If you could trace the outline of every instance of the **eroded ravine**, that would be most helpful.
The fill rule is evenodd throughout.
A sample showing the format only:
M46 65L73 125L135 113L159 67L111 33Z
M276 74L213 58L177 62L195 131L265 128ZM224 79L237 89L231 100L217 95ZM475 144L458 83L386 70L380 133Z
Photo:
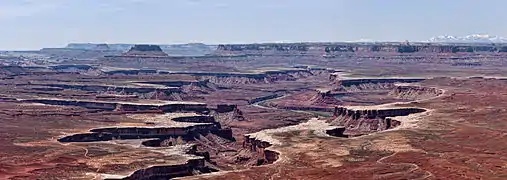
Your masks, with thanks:
M258 158L256 165L273 164L285 156L277 147L283 145L275 136L280 133L306 130L322 136L351 137L378 132L394 128L403 123L395 118L427 111L425 109L415 108L407 108L393 107L398 103L391 103L386 105L366 107L334 107L334 118L318 117L326 120L313 119L297 125L265 130L256 133L246 134L242 144L244 148L262 158ZM213 134L225 139L232 139L232 131L221 129L221 125L210 116L204 114L207 110L199 109L199 113L188 116L165 118L170 119L173 123L154 121L134 126L122 126L95 128L88 132L71 135L58 139L63 143L93 142L104 141L143 139L141 145L148 148L173 147L179 137L186 142L194 141L204 135ZM190 176L217 171L209 161L209 153L196 151L191 149L183 152L194 157L183 163L175 165L155 165L135 171L121 178L128 179L139 179L168 178ZM265 102L279 99L286 96L274 96L254 103L257 107L280 110L286 110L314 114L314 111L294 110L265 106ZM179 109L167 108L172 113L184 110L186 105ZM406 91L402 88L397 93L402 94ZM195 106L191 108L186 111L196 111ZM194 123L184 125L176 123Z
M224 142L231 142L235 141L230 128L224 128L221 124L212 114L222 113L233 113L237 110L235 106L228 106L222 105L214 109L200 109L196 111L196 108L191 106L183 106L176 110L169 108L161 108L163 113L153 114L153 112L147 114L142 111L124 111L130 119L137 119L139 123L121 123L115 126L95 128L85 132L66 135L58 138L58 141L64 144L73 144L77 145L85 143L103 144L99 146L107 146L112 143L118 145L136 149L143 153L154 154L160 154L158 160L151 162L150 165L135 171L120 171L114 174L102 173L91 174L92 176L104 179L168 179L205 173L214 172L220 170L211 161L209 152L198 150L197 146L202 139L208 137L212 137ZM150 156L146 157L139 155L140 157L133 156L130 161L135 162L137 158L145 158L150 159ZM85 148L87 155L89 150Z
M406 84L402 84L394 87L390 94L405 96L414 97L414 94L418 96L422 94L424 96L411 101L396 102L372 106L349 106L335 107L333 115L333 118L326 118L322 117L310 119L309 121L296 125L273 129L262 130L262 131L245 135L244 146L249 148L253 151L266 156L271 162L273 158L277 158L273 163L280 161L287 161L282 158L287 158L282 147L286 144L276 137L280 134L294 132L310 132L314 135L325 137L333 136L342 138L353 137L380 132L388 130L393 130L401 128L410 128L423 116L427 114L430 110L422 108L407 106L412 103L424 101L440 97L444 94L443 90L432 88L427 88L416 85ZM258 102L253 105L263 108L272 109L277 109L277 108L264 105L266 103ZM266 101L279 99L284 97L277 97Z

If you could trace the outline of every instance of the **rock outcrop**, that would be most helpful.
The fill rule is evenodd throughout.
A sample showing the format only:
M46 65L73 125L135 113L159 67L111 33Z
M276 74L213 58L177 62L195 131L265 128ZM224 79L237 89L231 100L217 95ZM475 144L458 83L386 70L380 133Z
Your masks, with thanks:
M368 107L336 107L334 113L334 118L329 121L332 125L339 126L343 126L346 128L345 135L354 136L366 134L385 130L393 128L401 124L402 123L394 119L391 117L403 116L407 116L411 114L425 112L426 110L418 108L398 108Z
M109 141L115 139L154 139L154 138L162 140L173 138L182 138L183 140L190 141L197 139L202 135L206 135L211 133L228 140L234 140L231 129L223 129L220 122L215 120L214 116L192 113L170 113L163 115L159 115L152 117L143 117L142 115L132 116L132 118L145 121L146 124L141 124L138 126L123 126L98 128L90 130L90 133L77 134L64 137L58 140L61 142L82 142Z
M279 157L279 153L275 151L267 149L269 147L273 145L269 142L263 141L250 136L246 135L244 140L243 143L243 148L249 149L250 153L254 153L254 157L258 157L259 158L255 160L255 165L261 165L274 163Z
M426 87L414 85L396 85L389 93L390 96L393 96L398 98L401 99L411 100L426 99L439 96L439 95L443 94L443 91L439 89L430 87Z
M213 117L215 117L217 121L221 123L223 125L227 126L233 122L238 121L244 121L245 117L243 116L243 112L235 105L219 104L216 109L212 109L211 113Z
M328 105L338 105L342 103L343 102L333 96L336 96L330 91L332 90L317 90L315 94L309 101L314 105L321 105L325 106Z
M195 125L187 127L123 127L103 128L95 129L91 130L92 133L77 134L69 136L59 139L60 142L86 142L105 141L109 141L115 139L143 139L158 138L162 139L175 138L180 137L186 140L190 140L194 139L196 134L204 134L211 133L220 129L221 128L214 124L204 124L200 125Z
M206 73L196 74L194 75L199 76L203 79L209 80L212 84L223 85L246 84L256 84L263 83L267 84L279 81L294 81L298 79L308 77L314 75L311 70L278 70L274 71L268 71L261 73L252 74L230 73Z

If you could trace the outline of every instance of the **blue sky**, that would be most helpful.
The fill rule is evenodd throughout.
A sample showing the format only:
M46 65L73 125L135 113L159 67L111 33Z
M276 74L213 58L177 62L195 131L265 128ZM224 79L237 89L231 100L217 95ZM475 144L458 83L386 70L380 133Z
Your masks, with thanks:
M0 49L38 49L42 47L60 47L70 42L123 43L184 43L193 42L216 43L269 42L280 41L347 41L363 39L386 40L425 40L437 35L464 35L480 33L502 36L507 36L507 1L503 0L328 0L0 0Z

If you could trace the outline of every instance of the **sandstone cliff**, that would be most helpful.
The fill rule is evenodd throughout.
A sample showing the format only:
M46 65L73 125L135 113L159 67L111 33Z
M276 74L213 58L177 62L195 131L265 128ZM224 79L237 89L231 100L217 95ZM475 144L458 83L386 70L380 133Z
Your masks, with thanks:
M301 78L305 78L313 75L313 72L309 70L280 70L278 71L269 71L261 73L253 74L246 74L218 73L206 75L204 74L200 74L201 79L206 80L214 84L221 85L248 84L258 84L260 83L267 84L279 81L293 81L297 80Z
M423 99L427 99L441 95L443 91L439 89L430 87L425 87L414 85L396 85L389 93L390 96L392 96L396 97L400 99L413 100Z
M336 107L334 113L334 118L329 121L332 125L340 126L344 126L346 129L344 133L346 135L354 136L376 132L394 128L402 123L389 117L406 116L410 114L425 112L425 109L413 108L377 108L373 107L369 108L359 107Z
M455 44L445 45L434 43L375 43L371 44L355 43L270 43L264 44L223 44L218 46L216 52L218 54L230 54L259 55L276 55L291 54L295 55L300 54L304 55L305 54L322 55L323 54L330 55L342 53L365 53L376 52L399 53L465 53L488 52L507 52L507 46L503 44L496 45L494 44Z

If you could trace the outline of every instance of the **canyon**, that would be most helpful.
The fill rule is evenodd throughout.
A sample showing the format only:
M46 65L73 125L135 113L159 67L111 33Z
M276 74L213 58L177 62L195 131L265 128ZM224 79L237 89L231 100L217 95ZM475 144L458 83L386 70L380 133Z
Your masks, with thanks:
M205 54L197 51L188 56L172 54L170 48L186 48L181 46L106 44L72 44L65 48L45 49L34 53L52 56L44 60L33 59L15 63L5 60L0 68L0 122L4 128L0 129L0 179L335 179L339 177L343 179L504 179L506 174L505 130L506 126L504 107L507 97L503 92L507 86L504 44L399 43L299 43L225 44L215 46ZM206 48L196 43L193 47Z

